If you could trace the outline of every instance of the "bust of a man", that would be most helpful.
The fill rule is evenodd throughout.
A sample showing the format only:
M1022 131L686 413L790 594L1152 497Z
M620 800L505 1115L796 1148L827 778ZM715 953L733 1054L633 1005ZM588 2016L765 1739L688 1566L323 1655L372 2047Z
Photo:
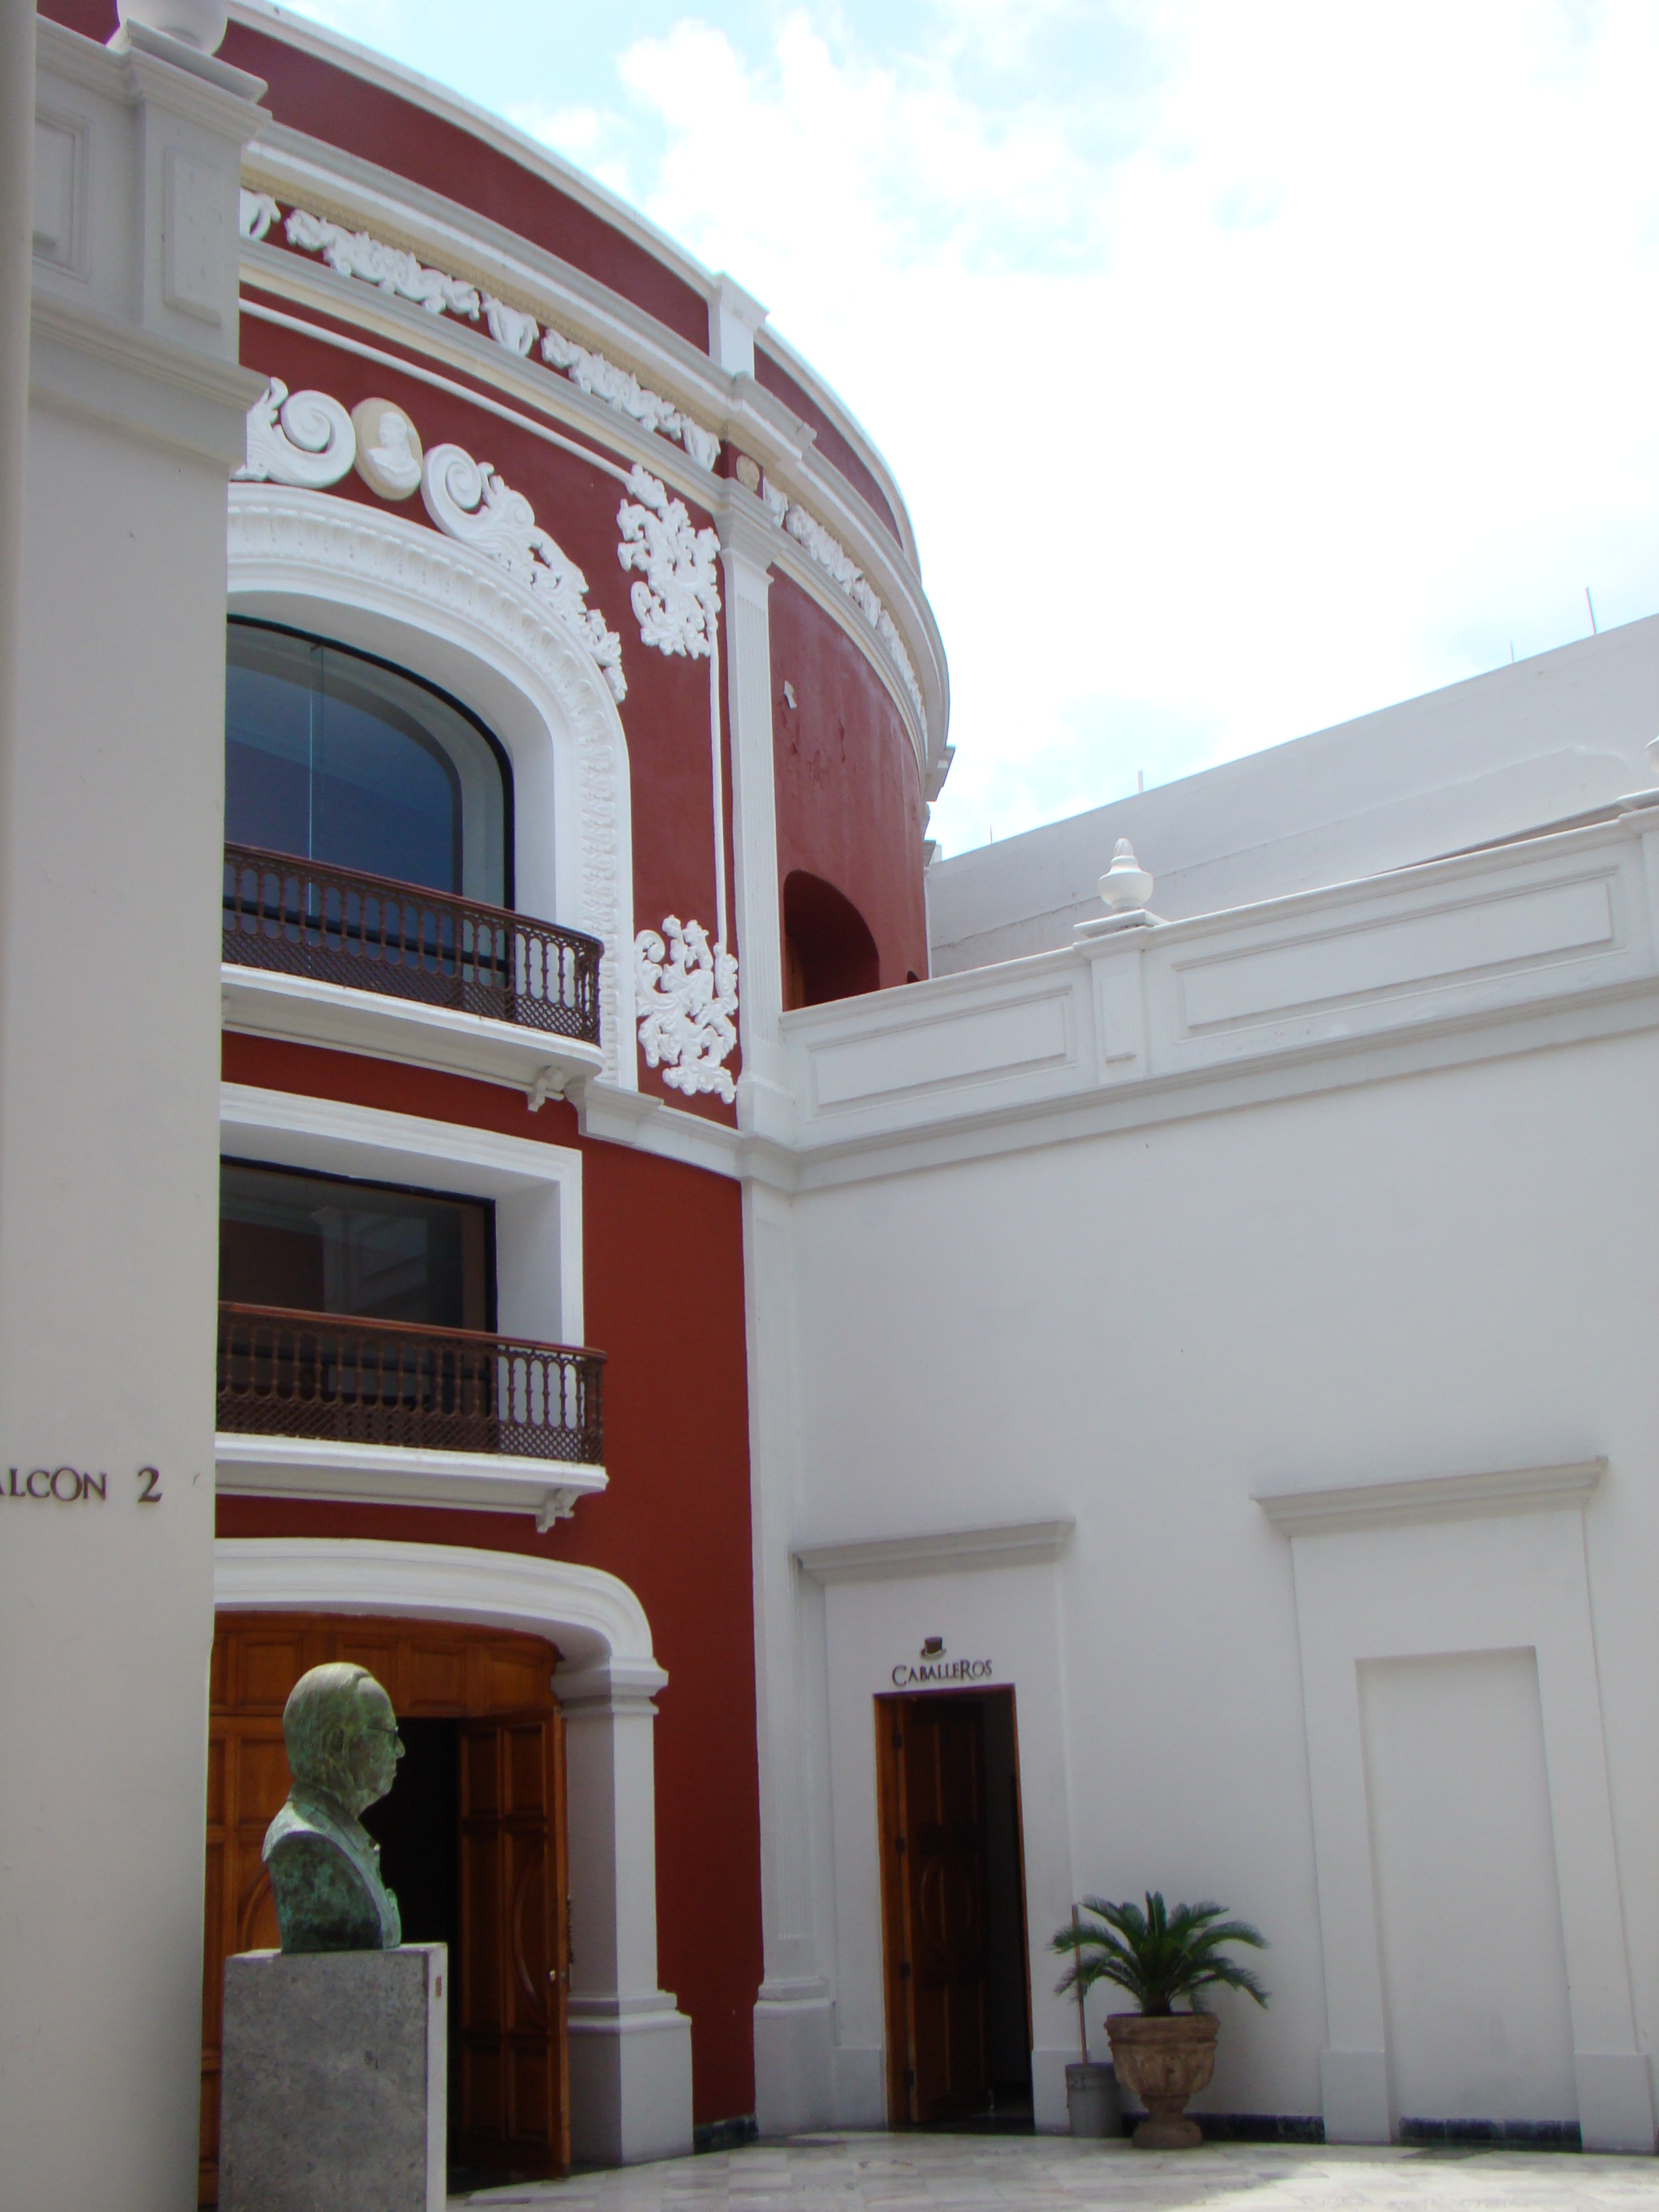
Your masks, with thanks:
M294 1687L283 1712L283 1735L292 1784L288 1800L267 1830L262 1854L272 1882L283 1953L395 1948L402 1940L397 1899L381 1881L378 1846L360 1822L362 1810L388 1794L404 1752L392 1705L384 1689L363 1667L344 1662L313 1667Z

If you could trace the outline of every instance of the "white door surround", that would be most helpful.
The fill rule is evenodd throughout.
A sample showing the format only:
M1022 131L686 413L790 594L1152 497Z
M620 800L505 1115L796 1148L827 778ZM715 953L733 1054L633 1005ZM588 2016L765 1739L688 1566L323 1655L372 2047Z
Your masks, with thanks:
M1636 2042L1625 1918L1616 1857L1587 1565L1583 1514L1606 1472L1604 1461L1261 1497L1257 1502L1292 1545L1328 2019L1321 2070L1326 2136L1332 2142L1387 2142L1399 2123L1387 2033L1359 1686L1362 1662L1529 1650L1535 1654L1568 1982L1579 2124L1585 2150L1653 2152L1656 2126L1649 2061Z
M573 2158L611 2164L684 2154L692 2148L690 2022L657 1985L653 1699L668 1679L653 1657L648 1620L629 1586L599 1570L510 1553L378 1540L219 1538L215 1543L215 1611L294 1611L423 1618L544 1635L560 1650L553 1685L565 1717L570 1897L579 1938L573 1958L568 2017Z

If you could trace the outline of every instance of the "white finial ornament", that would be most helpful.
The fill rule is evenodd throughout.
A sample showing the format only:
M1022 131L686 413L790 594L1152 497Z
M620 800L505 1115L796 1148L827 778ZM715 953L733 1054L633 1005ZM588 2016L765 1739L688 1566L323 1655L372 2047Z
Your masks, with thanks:
M228 0L118 0L117 13L122 26L135 22L146 29L176 39L208 54L216 53L223 39L228 27Z
M1098 890L1103 903L1115 914L1146 908L1154 887L1154 878L1139 866L1127 838L1120 838L1115 843L1113 858L1108 872L1099 878Z
M1127 837L1116 841L1109 869L1098 878L1098 893L1106 912L1087 917L1074 923L1074 937L1081 943L1115 936L1117 933L1157 927L1160 918L1146 910L1154 886L1154 877L1141 867Z

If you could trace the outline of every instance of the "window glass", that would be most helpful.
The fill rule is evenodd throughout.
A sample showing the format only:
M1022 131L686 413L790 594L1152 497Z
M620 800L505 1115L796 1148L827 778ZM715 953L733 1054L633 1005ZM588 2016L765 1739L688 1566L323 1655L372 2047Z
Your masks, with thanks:
M228 625L226 707L226 838L500 905L507 903L507 798L502 764L492 743L460 708L424 684L348 649L287 631L235 620Z
M226 1160L221 1174L220 1297L225 1300L302 1311L409 1322L437 1328L491 1328L493 1206L487 1201L456 1199Z

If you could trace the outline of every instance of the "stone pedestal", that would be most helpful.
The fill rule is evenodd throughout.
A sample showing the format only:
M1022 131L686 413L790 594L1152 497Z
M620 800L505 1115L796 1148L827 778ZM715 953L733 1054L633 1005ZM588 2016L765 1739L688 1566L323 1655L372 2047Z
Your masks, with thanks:
M442 2212L446 2199L447 2040L447 1946L409 1945L394 1951L299 1954L254 1951L226 1960L220 2169L220 2212Z

